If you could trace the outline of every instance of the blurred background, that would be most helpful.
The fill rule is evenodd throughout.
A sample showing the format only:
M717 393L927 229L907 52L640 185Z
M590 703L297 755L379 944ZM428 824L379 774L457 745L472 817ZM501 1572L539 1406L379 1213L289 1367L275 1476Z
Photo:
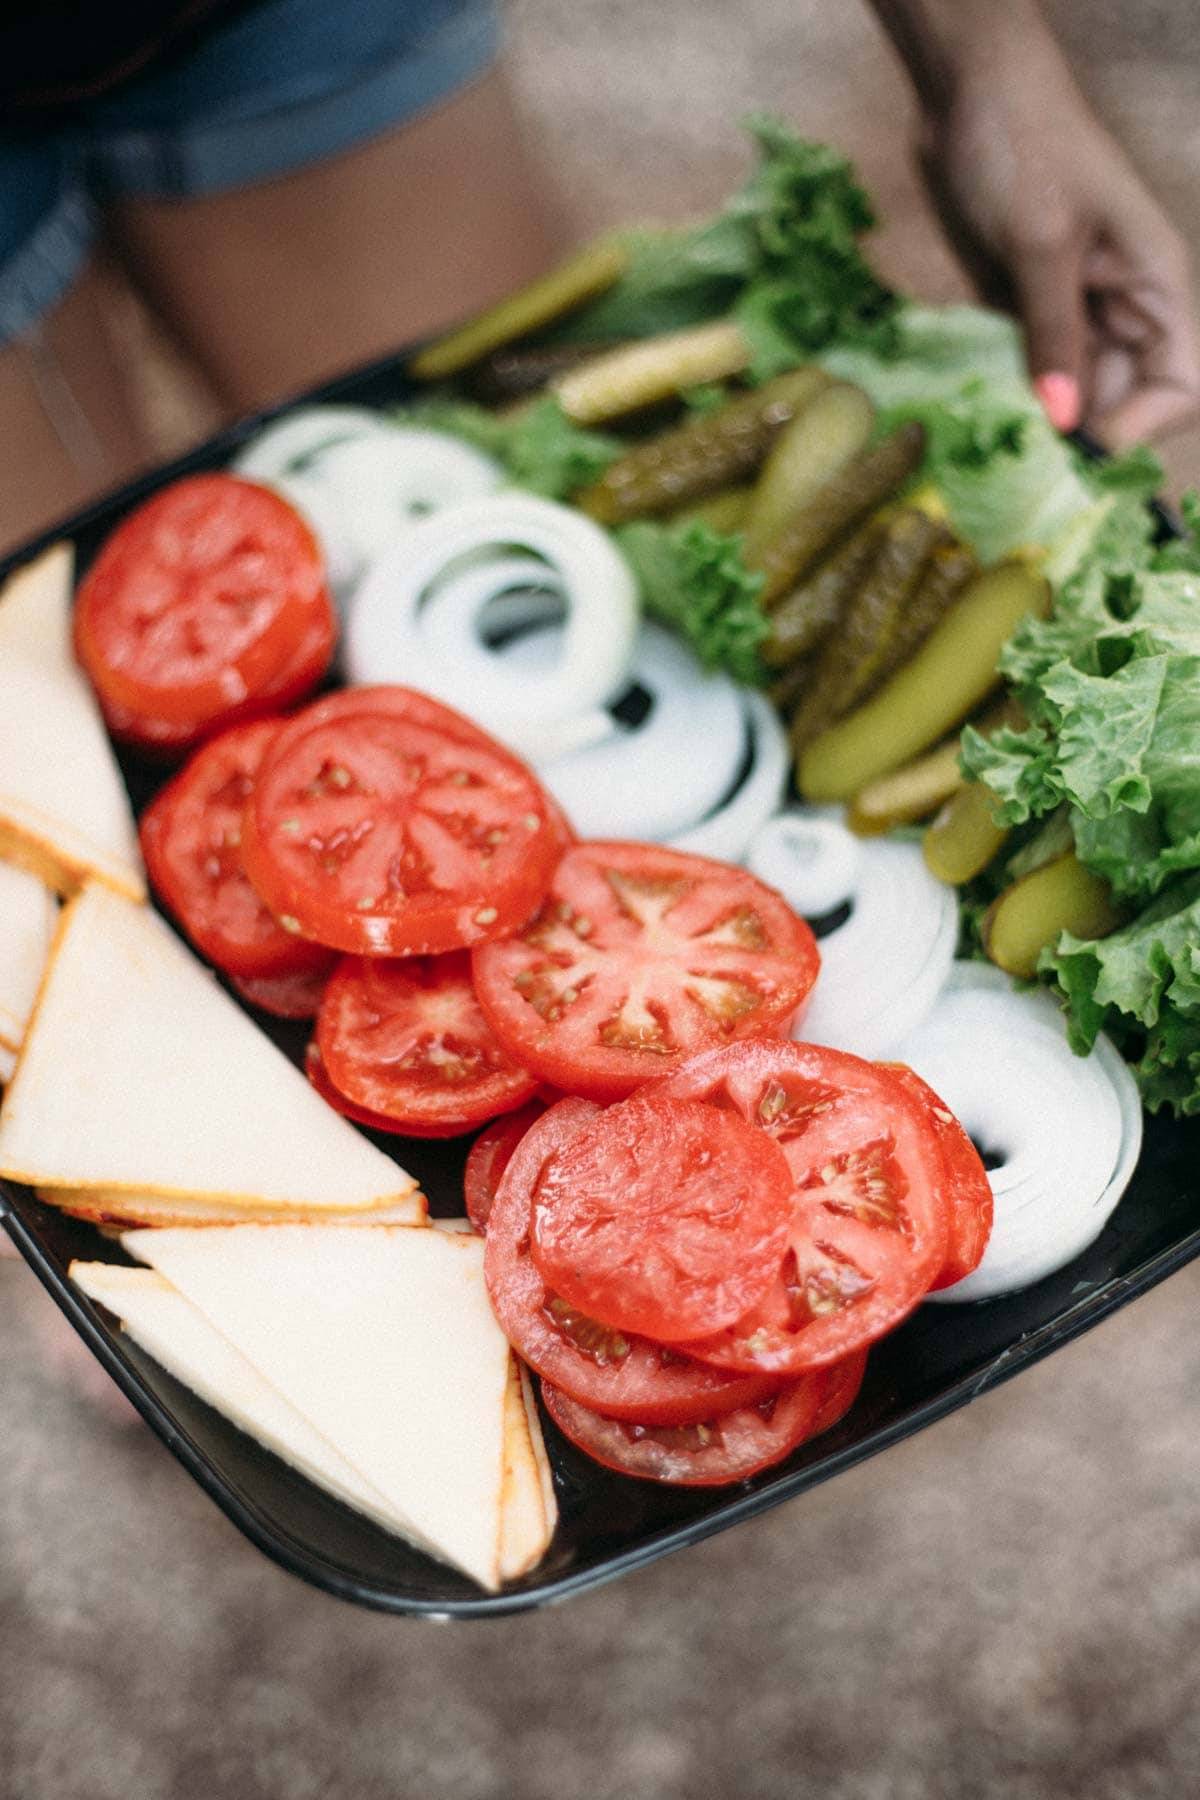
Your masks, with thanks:
M1200 1268L1186 1271L1083 1340L952 1419L779 1512L559 1610L493 1624L439 1627L364 1614L306 1589L253 1552L97 1378L92 1392L60 1366L49 1303L23 1265L0 1261L0 1794L4 1800L306 1800L329 1796L471 1800L773 1800L819 1792L825 1800L1174 1799L1194 1791L1200 1762L1200 1331ZM631 215L675 219L713 207L744 172L739 115L769 107L854 155L884 217L876 257L898 284L937 300L966 291L925 202L908 153L915 114L891 53L861 0L658 0L657 4L516 0L509 10L513 76L579 236ZM1200 243L1200 45L1189 0L1048 0L1047 6L1085 89L1194 244ZM144 422L164 457L211 430L216 414L197 380L112 276L105 287L109 330L134 379ZM1164 445L1173 488L1200 479L1200 431Z

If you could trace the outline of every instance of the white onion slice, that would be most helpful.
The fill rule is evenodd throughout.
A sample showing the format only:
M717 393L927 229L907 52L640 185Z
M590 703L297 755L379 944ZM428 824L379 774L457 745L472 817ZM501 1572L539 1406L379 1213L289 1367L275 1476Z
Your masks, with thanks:
M750 870L778 889L795 909L814 919L849 906L847 919L820 938L821 968L810 1002L795 1030L796 1037L873 1059L888 1056L931 1009L950 969L957 939L958 919L955 892L937 881L925 867L919 845L885 840L859 840L829 810L792 810L769 822L753 841L748 858Z
M989 1175L996 1210L992 1235L980 1267L960 1282L929 1297L937 1301L965 1301L991 1297L1038 1281L1073 1259L1098 1236L1132 1175L1141 1147L1142 1111L1134 1079L1110 1041L1101 1036L1090 1057L1076 1057L1068 1045L1064 1017L1048 992L1015 990L1001 972L984 964L958 964L930 1015L895 1052L931 1083L983 1148L1004 1159Z
M508 493L463 502L415 524L372 565L351 599L344 660L350 682L408 682L460 709L535 763L562 753L596 735L600 710L625 685L637 626L637 602L632 573L605 533L583 514L544 499ZM514 666L485 641L481 625L494 594L510 589L513 551L532 552L544 566L542 587L561 593L565 612L560 655L551 667L535 673ZM490 587L484 571L499 564L500 585Z
M340 598L352 587L374 555L416 519L451 504L498 490L504 475L496 461L446 433L399 425L365 408L319 405L299 409L263 429L239 454L233 465L235 472L274 487L306 516L323 547L332 588Z
M781 803L786 789L790 766L789 745L779 718L764 696L751 690L742 690L746 747L744 770L735 787L711 812L668 841L675 848L733 863L742 862L752 838Z
M597 741L570 754L537 763L539 777L563 807L577 832L583 837L619 837L664 842L718 805L736 778L745 754L745 731L741 689L726 675L706 673L688 647L656 625L643 623L639 631L627 680L648 696L647 712L637 725L606 711L604 733ZM561 625L528 633L502 649L505 660L530 672L548 666L561 640Z
M497 492L505 478L499 463L474 447L441 432L391 425L382 430L333 444L312 467L311 478L320 482L340 506L347 533L365 563L371 563L401 532L442 509Z
M233 470L251 479L270 484L309 471L332 447L388 428L385 417L361 406L317 405L298 408L267 425L241 449L234 461Z
M833 913L851 899L857 886L862 861L862 840L846 828L839 808L793 808L770 819L754 836L745 859L751 872L781 893L793 909L808 919Z

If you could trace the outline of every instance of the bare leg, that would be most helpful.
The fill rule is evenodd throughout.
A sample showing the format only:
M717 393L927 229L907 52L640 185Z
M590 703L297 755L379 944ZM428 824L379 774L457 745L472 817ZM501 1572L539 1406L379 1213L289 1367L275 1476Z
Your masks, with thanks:
M285 178L213 197L184 201L133 200L120 203L112 220L115 242L139 285L234 410L248 411L388 351L470 313L544 269L560 247L552 209L526 152L504 76L494 71L446 103L361 147Z
M23 338L0 349L0 555L104 491L126 479L150 459L137 429L117 370L101 304L102 278L91 268L48 316Z

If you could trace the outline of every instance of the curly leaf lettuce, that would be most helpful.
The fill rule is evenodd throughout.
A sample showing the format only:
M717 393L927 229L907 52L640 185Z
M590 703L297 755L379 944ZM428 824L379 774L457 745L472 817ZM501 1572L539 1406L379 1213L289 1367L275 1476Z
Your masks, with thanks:
M616 530L614 538L633 570L647 612L681 633L706 668L725 670L746 684L758 685L766 678L757 650L769 628L757 599L764 577L747 569L742 559L740 536L721 533L699 521L680 527L639 520Z
M1078 1052L1089 1051L1101 1029L1108 1030L1131 1061L1146 1105L1153 1111L1163 1107L1189 1114L1200 1112L1200 875L1193 875L1168 890L1127 925L1102 940L1080 940L1065 932L1054 950L1043 954L1040 967L1055 978L1067 999L1071 1042Z
M877 277L861 253L859 240L874 225L873 209L848 160L833 148L801 139L779 120L758 116L747 123L758 152L758 163L747 181L716 217L690 230L630 232L624 239L630 263L618 283L559 327L554 335L562 340L584 342L651 335L681 329L733 312L742 323L752 350L752 378L759 380L794 366L830 342L870 343L884 350L893 343L897 298Z
M626 448L617 437L578 426L566 416L556 398L550 395L506 417L465 401L437 398L418 402L397 411L397 421L444 431L476 446L501 462L516 485L549 499L565 500L597 479Z

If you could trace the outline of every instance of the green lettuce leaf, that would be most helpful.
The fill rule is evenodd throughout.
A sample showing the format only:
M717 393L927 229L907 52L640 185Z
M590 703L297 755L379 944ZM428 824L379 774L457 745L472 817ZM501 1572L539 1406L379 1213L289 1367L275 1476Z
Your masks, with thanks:
M500 460L516 485L549 499L565 500L597 479L626 448L618 437L578 426L567 417L555 397L548 396L507 417L463 401L435 398L404 407L394 415L399 422L420 424L461 438Z
M707 668L723 669L745 684L758 685L766 678L757 650L769 628L756 599L764 577L747 569L741 557L741 536L719 533L701 521L678 527L642 520L619 528L613 536L632 568L647 612L681 633Z
M779 120L758 116L747 123L759 156L752 175L715 218L689 230L631 232L624 237L630 264L617 283L553 332L560 341L595 342L679 330L734 311L742 324L752 347L752 377L758 381L797 364L831 341L891 345L897 300L863 258L858 242L874 223L872 207L847 158L828 146L802 140Z
M1090 1049L1101 1029L1108 1029L1132 1059L1144 1100L1152 1110L1165 1106L1188 1113L1200 1112L1200 875L1193 875L1169 888L1127 925L1101 940L1081 940L1065 932L1054 950L1042 954L1041 969L1053 975L1068 1001L1070 1042L1082 1053Z

